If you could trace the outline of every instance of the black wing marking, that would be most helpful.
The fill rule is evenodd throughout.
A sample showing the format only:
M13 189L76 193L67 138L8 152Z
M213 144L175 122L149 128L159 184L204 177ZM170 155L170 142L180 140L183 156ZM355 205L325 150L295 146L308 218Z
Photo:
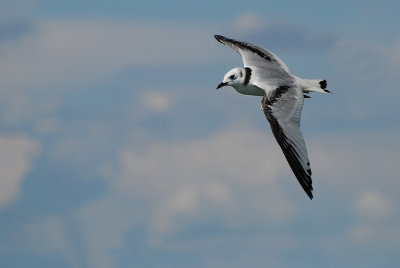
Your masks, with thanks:
M262 108L270 124L273 133L285 156L292 170L300 184L311 200L313 198L312 189L313 191L311 175L312 174L306 148L300 129L300 117L303 104L303 95L301 91L289 86L281 86L265 95L262 101Z
M274 69L275 71L279 71L285 73L289 73L289 68L285 65L281 59L268 50L254 45L249 43L233 39L227 38L223 36L219 35L215 35L216 40L223 44L228 45L239 53L242 57L245 67L250 66L254 66L263 68Z

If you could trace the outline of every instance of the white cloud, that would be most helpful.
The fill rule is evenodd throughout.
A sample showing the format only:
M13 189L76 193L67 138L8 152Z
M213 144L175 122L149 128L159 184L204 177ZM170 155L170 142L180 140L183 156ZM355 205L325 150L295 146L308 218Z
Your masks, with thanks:
M398 120L400 119L397 115L397 92L398 75L400 68L399 53L400 43L390 44L385 44L378 41L363 41L350 38L343 38L337 41L333 48L331 56L338 75L336 81L332 81L338 89L346 94L346 98L343 101L342 107L355 122L368 122L369 126L372 122L388 120L388 118Z
M362 222L353 226L352 226L346 234L350 239L351 244L356 245L358 250L366 251L368 252L375 253L375 252L383 249L390 253L391 249L396 249L400 247L400 237L399 230L398 226L395 226L387 224L381 224L366 222ZM382 249L377 248L382 246Z
M34 253L41 254L55 254L63 256L71 267L94 267L105 268L114 267L114 258L111 252L123 246L125 232L132 228L134 222L130 213L127 213L130 207L126 207L116 195L110 198L106 198L89 203L82 206L77 211L73 211L60 215L51 215L42 219L38 219L25 225L25 227L15 238L20 245L18 250L25 250L30 247Z
M102 168L107 176L107 180L111 187L109 194L105 197L85 205L76 211L46 219L43 223L37 222L28 228L31 245L42 240L48 245L40 250L44 252L60 252L72 266L99 267L111 267L114 260L112 252L124 246L124 234L137 225L147 226L149 234L147 244L151 247L162 247L166 238L174 235L191 226L209 222L217 222L233 228L239 228L250 221L258 221L276 226L290 218L294 212L292 203L283 196L281 187L275 183L279 173L289 173L282 157L277 159L272 153L279 150L272 137L260 132L250 130L241 127L230 129L202 139L172 144L155 142L142 150L131 148L122 148L118 166L107 164ZM80 237L77 241L67 237ZM40 234L40 238L32 234Z
M355 212L359 215L364 218L371 219L378 219L385 220L396 215L392 215L397 211L394 203L390 201L390 199L386 197L382 194L376 191L372 190L366 190L359 194L355 202L354 207Z
M274 139L272 134L239 127L225 130L206 138L189 142L166 144L155 141L144 149L124 148L120 153L120 167L114 167L114 171L108 167L109 183L116 191L126 196L133 196L150 206L151 215L148 219L151 224L155 236L169 235L189 224L202 214L205 219L213 209L220 211L221 221L233 228L244 223L236 215L248 221L284 222L295 214L289 193L283 194L282 184L299 192L299 196L303 193ZM355 209L364 216L366 206L385 217L393 210L393 203L379 194L367 195L369 188L376 186L378 191L385 190L379 186L383 183L394 187L398 184L392 175L400 172L395 159L399 159L398 150L391 145L394 136L389 133L359 133L348 136L347 141L337 137L306 138L313 170L316 201L322 202L333 196L340 196L351 203L353 193L362 192L357 197ZM376 135L387 141L378 149L370 146L371 139L376 139ZM380 180L376 180L382 170L386 171L384 176L380 175ZM330 196L322 196L326 192Z
M20 135L13 136L0 136L0 168L1 172L0 189L0 208L1 208L16 200L18 196L22 182L25 176L31 168L33 157L40 149L40 145L35 141L30 138Z
M253 13L246 12L246 13L241 14L234 22L234 30L242 34L244 33L251 32L259 30L261 29L264 23L265 26L266 22L265 19L258 15Z
M40 133L45 134L56 131L59 125L57 119L53 118L45 118L40 120L39 120L37 124L36 125L36 130Z
M175 223L173 222L174 218L181 218L182 220L182 215L192 213L196 210L196 206L199 206L199 190L194 187L187 186L178 190L178 192L163 204L162 203L156 216L152 227L156 235L169 233L175 229L176 229Z
M130 210L129 206L124 205L117 196L111 196L111 198L107 198L90 203L80 208L78 212L73 215L73 223L79 230L81 242L84 253L76 251L75 254L77 259L80 259L84 267L97 267L102 268L113 267L114 259L112 251L121 248L124 244L124 234L134 226L135 222L134 217L130 214L135 212Z
M343 133L339 136L306 137L314 175L315 200L309 201L294 177L271 133L246 126L236 126L197 140L174 142L165 142L153 140L140 148L132 146L121 149L116 164L107 163L103 168L110 187L104 197L84 205L76 211L50 218L34 226L48 226L39 232L41 239L31 235L31 245L38 241L44 241L58 252L62 253L72 266L99 267L112 267L114 260L113 253L126 246L125 236L138 226L145 229L141 243L148 243L142 247L163 249L186 244L172 245L167 243L186 231L197 226L215 224L233 232L254 227L277 230L273 238L275 246L288 238L279 234L295 221L301 222L312 214L314 218L310 226L317 229L322 220L334 225L337 218L349 213L355 220L345 220L345 228L330 232L327 236L340 237L330 245L332 252L341 252L341 245L346 243L350 247L366 241L370 242L378 238L380 245L386 241L397 245L391 234L399 229L386 220L396 208L393 203L399 198L387 189L396 189L400 186L397 179L399 151L392 143L397 140L397 133ZM284 243L276 251L280 252L297 247L300 238L294 235L288 244ZM370 145L377 137L384 141L379 148ZM384 224L388 224L386 233L378 231ZM366 216L372 211L376 216ZM365 222L359 220L380 219ZM212 242L203 241L206 246ZM220 244L229 243L224 240ZM314 239L319 240L318 234Z
M121 150L120 157L120 165L113 174L108 166L109 184L119 193L129 197L149 208L149 221L154 242L161 243L164 236L172 235L178 230L190 226L190 222L203 221L215 213L219 214L218 219L233 228L240 226L249 220L256 218L263 222L278 223L286 220L293 215L293 209L290 200L281 197L282 190L276 180L281 173L290 175L290 171L273 138L264 132L251 131L244 128L233 128L202 139L189 142L166 144L154 143L144 150L126 149ZM293 185L297 183L293 177ZM279 153L276 157L273 152Z
M238 34L246 41L258 42L262 43L267 44L269 49L290 49L290 51L296 50L297 51L312 50L313 54L320 49L330 48L333 45L336 38L332 33L325 29L323 30L316 27L312 28L312 29L304 27L300 24L291 22L281 18L279 19L266 19L266 17L257 13L245 12L237 17L233 24L233 33Z
M362 131L350 133L344 132L315 137L308 143L309 151L311 155L311 165L313 169L314 180L317 184L321 183L321 187L325 187L329 188L331 194L333 189L340 195L350 197L357 193L373 189L383 191L400 185L395 174L400 173L400 167L397 161L400 157L396 131L376 131ZM318 175L327 179L316 179Z
M63 97L68 92L77 88L81 90L87 86L95 85L109 81L122 72L136 68L142 69L159 67L196 65L216 61L213 56L217 55L218 49L212 36L205 28L194 25L182 25L164 22L147 22L132 20L122 20L78 19L52 19L36 21L24 35L4 43L0 47L0 114L3 121L9 124L20 124L26 122L33 116L41 115L50 116L57 108ZM147 103L151 109L159 110L168 109L170 102L164 97L158 94L147 97Z
M228 202L234 202L231 190L229 190L227 186L218 181L209 181L196 186L194 185L189 185L181 187L178 187L177 191L172 195L156 209L155 217L152 224L153 241L157 241L162 242L161 238L165 235L177 232L181 226L183 229L188 223L200 220L205 210L222 210L225 208L230 206Z
M172 102L172 98L170 92L166 93L159 92L155 91L147 91L147 92L143 94L141 103L142 103L144 110L149 110L155 112L164 112L168 110L172 107L173 103Z
M230 177L235 183L246 177L246 184L255 185L268 181L274 180L282 168L281 159L277 159L270 153L264 153L269 151L269 146L277 147L272 137L263 132L247 131L243 128L227 130L206 138L186 143L159 144L157 141L149 146L145 152L126 149L121 151L120 155L121 163L121 172L118 180L113 180L113 185L128 190L138 183L142 186L146 185L151 188L156 187L161 191L175 189L170 181L156 185L149 181L147 185L146 179L159 180L167 176L176 181L186 180L194 181L198 179L211 177L215 178L222 177Z
M356 40L349 38L341 38L336 43L333 50L333 59L336 63L346 68L337 70L354 77L358 80L369 82L379 79L381 71L385 72L391 68L387 65L389 62L389 50L378 43ZM377 65L386 69L384 70L376 70Z
M240 233L240 228L256 230L255 225L264 232L272 226L274 234L272 238L260 232L252 239L246 234L247 245L241 245L249 251L253 251L256 240L258 249L267 244L280 247L270 257L274 259L301 244L304 229L317 229L319 217L326 218L328 232L313 238L328 240L339 233L345 236L336 249L352 240L377 247L389 241L398 246L398 228L386 220L397 216L396 212L399 166L397 162L400 157L396 133L386 134L364 132L350 135L339 130L337 136L306 137L314 174L315 198L311 203L298 184L279 148L269 130L256 130L248 126L225 129L204 138L174 142L151 140L143 128L135 126L133 135L139 135L144 142L140 146L124 145L117 156L110 154L113 159L102 167L110 188L104 189L104 195L85 204L74 204L72 209L38 219L25 230L31 247L45 253L52 252L61 253L72 267L112 267L119 249L128 248L137 242L130 231L144 227L144 239L153 247L167 247L168 238L184 233L188 229L215 223L229 232ZM192 64L212 62L215 51L225 53L225 48L219 48L209 33L199 27L178 26L170 23L151 23L131 21L71 20L40 20L29 34L4 44L0 50L0 113L4 120L11 123L35 114L40 118L34 124L40 134L56 133L63 124L49 112L56 110L64 91L109 79L123 69L132 67L167 66L171 64ZM0 137L0 155L12 154L19 155L2 161L1 170L11 178L0 180L0 207L5 206L17 198L21 183L32 162L32 157L41 147L33 140L21 136L19 140L8 137ZM391 62L389 53L376 47L366 49L343 43L339 50L348 51L349 57L344 54L338 60L345 73L359 80L377 78L369 75L377 70L367 66L381 66L389 61L394 75L398 67L399 49L395 50ZM106 122L102 127L92 131L81 130L87 137L99 141L94 144L67 134L50 145L49 156L62 161L79 161L81 169L95 153L94 147L100 147L105 136L97 137L110 126ZM153 89L139 96L143 110L160 113L176 108L174 96ZM242 32L262 30L263 21L261 17L246 12L236 23L236 29ZM383 106L360 103L351 106L358 117L368 118ZM282 25L288 34L299 30L304 44L314 44L325 38L315 33L304 32L300 29ZM300 228L285 236L281 234L291 222L299 223ZM212 241L206 236L203 241L205 248L216 242L227 238L216 237ZM242 267L259 257L256 252L252 258L241 260ZM337 230L336 221L339 217L345 230ZM236 237L221 244L232 244L240 239ZM371 55L382 60L365 61ZM243 255L228 260L235 264ZM269 27L264 33L273 33L274 25ZM232 51L226 50L227 55L231 56ZM360 224L352 222L353 216ZM293 46L297 42L285 42ZM21 238L20 245L27 241ZM110 141L116 136L109 135ZM8 242L3 240L2 247ZM304 227L306 221L310 227Z
M79 264L79 260L77 257L74 242L69 235L66 225L66 218L53 216L50 216L46 218L26 225L24 230L18 236L21 241L18 242L33 248L35 252L44 253L62 253L69 264L73 267L83 267Z
M90 82L97 79L104 79L127 67L166 66L170 64L197 63L212 60L213 51L217 51L214 40L207 32L196 26L191 27L170 23L161 23L134 21L116 21L81 19L55 19L36 22L34 29L22 39L15 40L2 46L0 50L1 85L18 87L30 85L30 88L34 88L58 85L68 81L70 86L75 83Z

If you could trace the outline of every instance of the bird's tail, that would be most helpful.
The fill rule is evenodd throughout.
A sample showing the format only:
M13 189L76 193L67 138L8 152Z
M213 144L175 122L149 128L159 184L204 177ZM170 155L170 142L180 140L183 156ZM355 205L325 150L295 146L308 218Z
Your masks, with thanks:
M331 93L330 91L326 89L327 85L327 81L326 80L318 79L304 79L296 77L295 78L298 84L301 88L303 92L303 93L316 92L327 93Z

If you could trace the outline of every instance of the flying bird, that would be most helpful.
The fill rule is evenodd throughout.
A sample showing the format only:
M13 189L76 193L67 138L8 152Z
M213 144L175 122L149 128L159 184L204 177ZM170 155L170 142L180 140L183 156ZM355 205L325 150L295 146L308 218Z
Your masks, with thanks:
M304 98L309 98L308 93L312 92L331 93L326 89L327 85L326 80L318 79L302 79L291 74L288 68L281 59L268 50L249 43L229 38L219 35L215 35L216 40L236 50L241 56L243 61L244 67L240 67L234 68L227 72L223 80L217 87L218 89L224 86L231 86L238 92L246 95L263 96L261 106L266 117L270 124L273 133L298 181L311 200L313 198L312 175L310 164L305 143L300 130L300 121Z

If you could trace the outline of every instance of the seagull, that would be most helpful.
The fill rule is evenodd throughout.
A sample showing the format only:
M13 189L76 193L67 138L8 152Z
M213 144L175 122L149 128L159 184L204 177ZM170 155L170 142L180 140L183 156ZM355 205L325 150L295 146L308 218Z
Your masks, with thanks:
M313 199L312 175L310 164L305 143L300 130L300 119L304 98L311 98L306 94L312 92L331 93L326 89L327 85L326 80L318 79L303 79L295 76L290 73L289 69L281 59L268 50L249 43L229 38L219 35L214 35L217 41L230 47L238 52L241 56L243 61L244 67L240 67L234 68L227 72L223 80L217 87L217 89L226 86L231 86L238 92L245 95L262 96L261 107L270 125L272 131L298 181L310 199Z

